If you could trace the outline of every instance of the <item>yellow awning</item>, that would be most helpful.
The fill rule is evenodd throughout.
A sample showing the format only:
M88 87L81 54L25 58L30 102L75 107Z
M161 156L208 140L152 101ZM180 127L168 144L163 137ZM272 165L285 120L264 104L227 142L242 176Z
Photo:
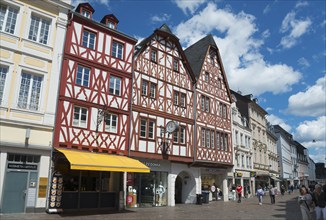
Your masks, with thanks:
M129 158L125 156L105 154L103 153L94 153L83 151L78 150L62 149L56 149L64 154L70 163L70 168L74 170L83 170L104 171L127 172L132 172L149 173L151 169L139 161L134 159Z

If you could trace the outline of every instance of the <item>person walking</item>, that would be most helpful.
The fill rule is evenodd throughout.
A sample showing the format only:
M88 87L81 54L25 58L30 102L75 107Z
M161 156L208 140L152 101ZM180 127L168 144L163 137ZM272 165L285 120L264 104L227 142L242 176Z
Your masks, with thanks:
M312 220L312 216L310 210L311 212L312 206L312 196L308 193L308 189L304 186L300 188L300 195L298 198L298 202L300 206L300 210L302 215L302 219L305 220Z
M264 192L261 186L259 184L258 186L257 189L258 187L256 194L258 198L259 202L259 205L262 205L262 198L264 194Z
M322 191L322 187L320 184L316 184L315 186L315 190L312 196L312 200L315 205L316 219L317 220L326 220L326 195L324 191Z
M281 193L283 196L285 192L285 188L283 184L281 186Z
M271 204L275 204L275 196L276 192L275 194L275 189L273 185L271 185L269 191L270 198L271 200Z
M241 203L241 200L243 187L239 184L236 189L236 191L238 195L238 203Z

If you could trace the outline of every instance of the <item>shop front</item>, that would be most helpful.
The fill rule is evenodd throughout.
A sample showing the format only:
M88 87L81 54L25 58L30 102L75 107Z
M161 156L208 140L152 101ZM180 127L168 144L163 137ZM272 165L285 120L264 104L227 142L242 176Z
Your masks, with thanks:
M74 150L62 149L57 149L58 151L54 152L53 158L54 168L52 174L48 195L48 207L47 212L51 213L55 213L68 210L73 211L89 209L123 209L123 194L124 172L150 172L148 167L136 160L123 156L105 154Z
M236 186L240 185L243 187L242 196L247 197L248 197L253 194L252 193L255 187L255 173L253 172L240 170L236 170L234 173L234 185Z
M208 201L215 201L222 200L223 192L223 176L225 176L226 170L227 169L211 168L202 168L201 171L201 183L202 193L208 195Z
M158 160L140 159L141 162L151 169L151 173L127 173L127 192L126 203L127 207L133 208L140 207L153 207L168 206L168 192L169 194L168 185L168 176L171 169L171 165L169 161L162 160Z

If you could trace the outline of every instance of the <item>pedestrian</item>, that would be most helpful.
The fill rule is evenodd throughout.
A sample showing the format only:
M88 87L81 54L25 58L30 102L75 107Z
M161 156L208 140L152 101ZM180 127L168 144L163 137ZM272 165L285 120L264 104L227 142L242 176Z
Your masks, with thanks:
M315 186L315 190L313 194L312 195L312 200L315 206L316 218L316 220L326 220L326 196L324 191L322 191L322 187L320 184L316 184Z
M232 191L233 200L235 201L236 199L236 187L233 183L232 185L232 189L231 187Z
M305 187L301 187L300 190L300 195L298 198L298 202L300 206L300 210L302 215L302 219L305 220L312 220L312 217L311 212L313 208L312 203L312 196L308 193L308 189Z
M271 200L271 204L275 204L275 189L273 185L271 185L269 191L270 198Z
M239 183L236 189L236 191L238 195L238 203L241 203L242 192L243 188Z
M281 193L283 196L285 192L285 188L283 184L281 186Z
M262 200L264 193L264 192L261 186L259 184L258 186L257 189L258 187L256 194L259 200L259 205L262 205Z
M294 190L294 186L292 185L290 186L291 192L292 194Z

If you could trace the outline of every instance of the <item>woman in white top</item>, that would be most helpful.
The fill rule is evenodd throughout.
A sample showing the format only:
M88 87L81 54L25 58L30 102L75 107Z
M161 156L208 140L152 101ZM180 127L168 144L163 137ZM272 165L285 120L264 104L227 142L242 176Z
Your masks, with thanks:
M308 191L306 187L301 187L300 190L300 196L298 198L298 203L299 203L302 216L302 219L305 220L312 220L312 217L310 211L312 202L312 198Z

